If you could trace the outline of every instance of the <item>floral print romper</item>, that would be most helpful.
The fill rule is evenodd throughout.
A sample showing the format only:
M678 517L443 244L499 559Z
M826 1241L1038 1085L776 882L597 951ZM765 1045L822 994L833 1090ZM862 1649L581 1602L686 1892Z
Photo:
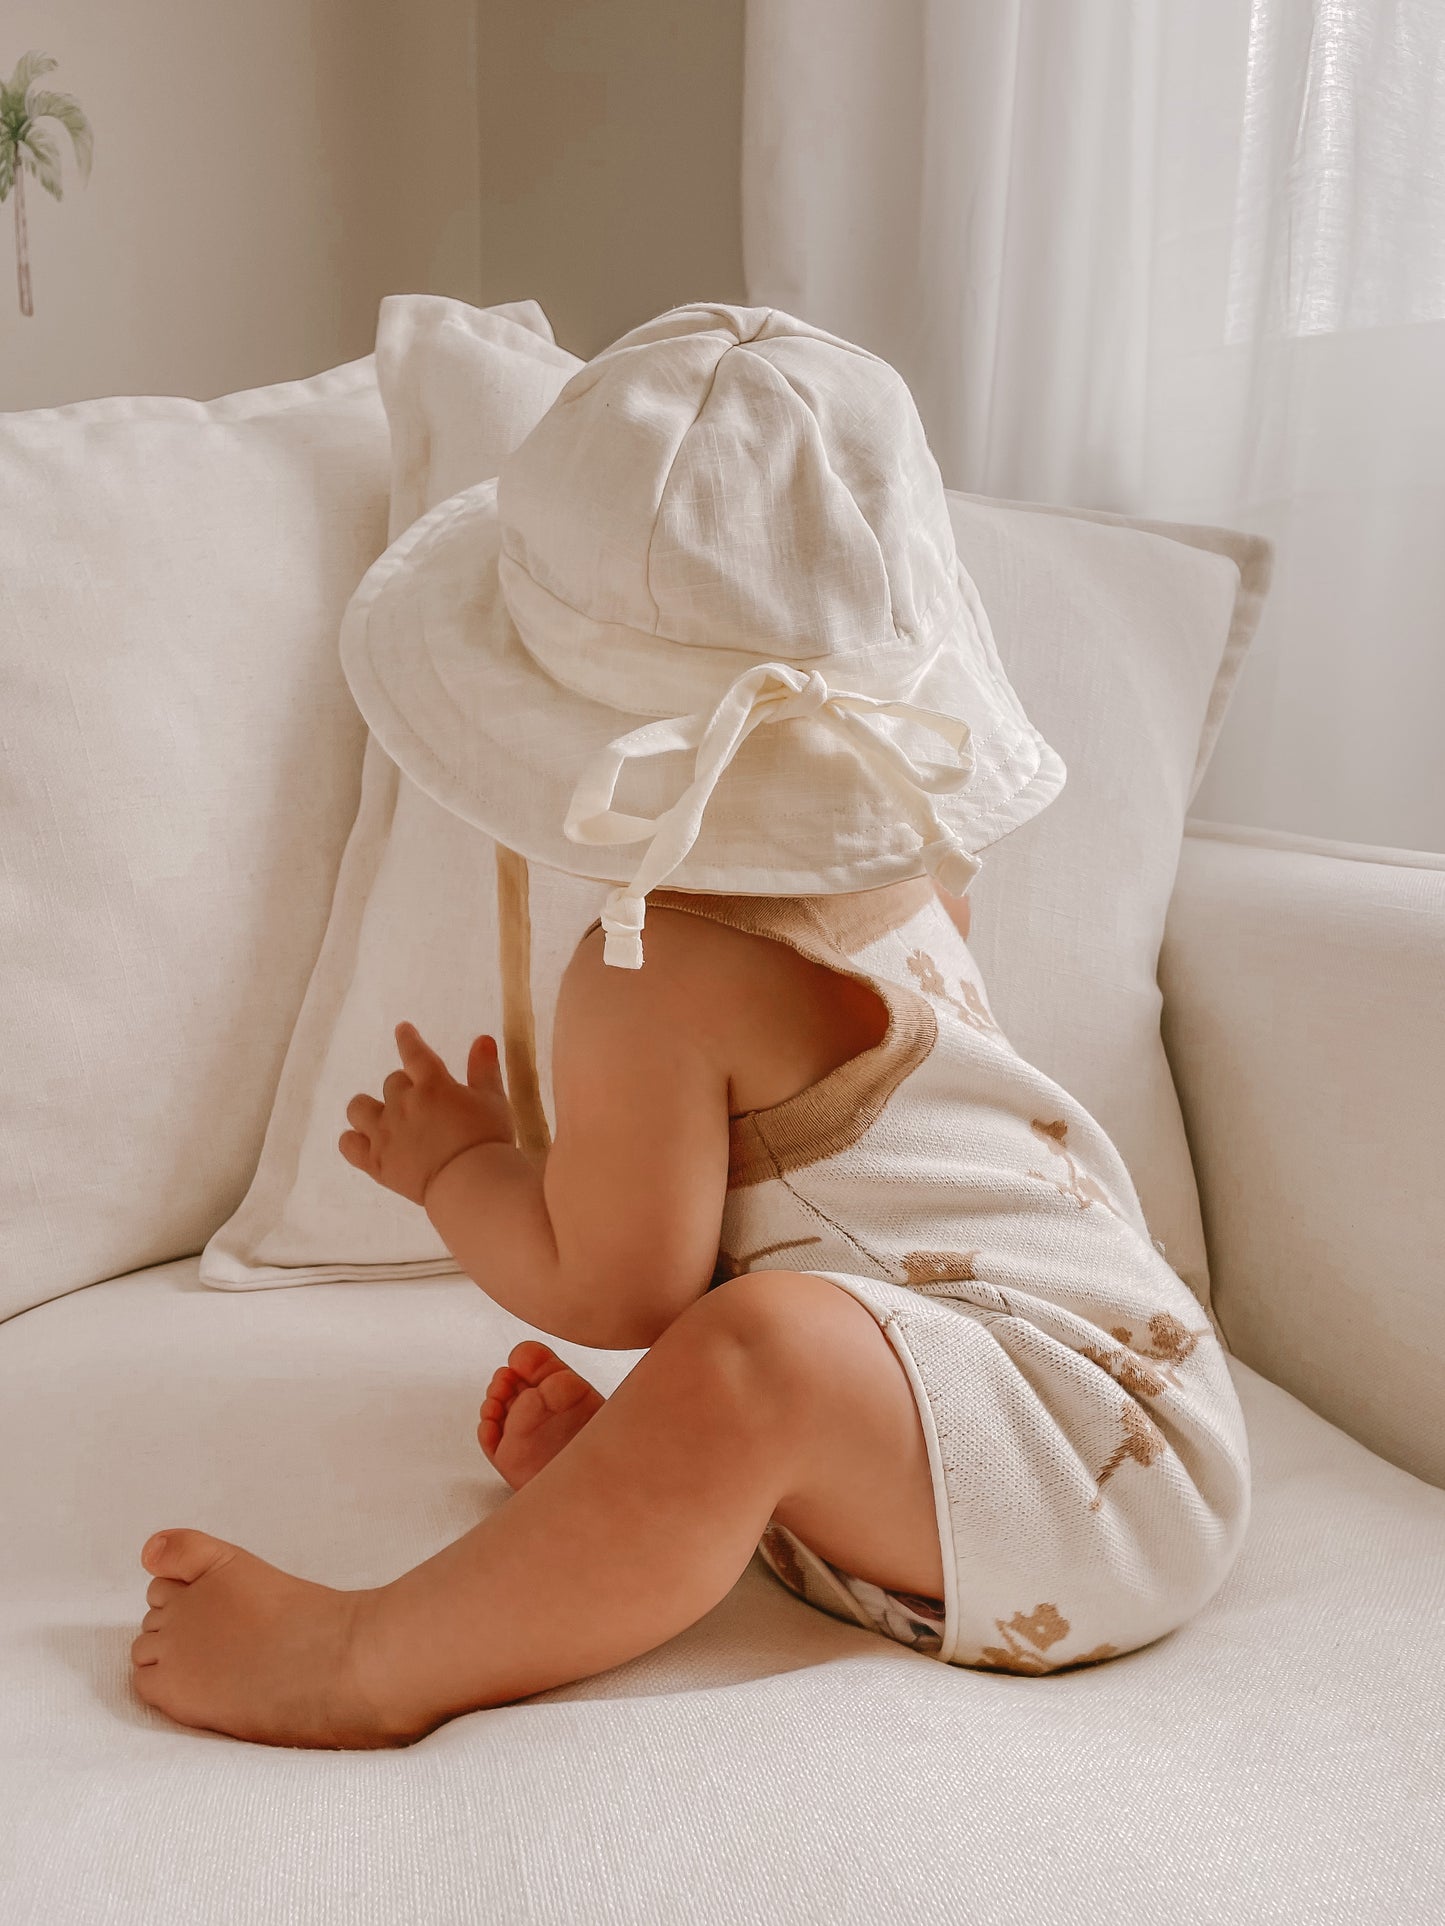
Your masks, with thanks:
M858 1298L875 1316L910 1375L929 1451L944 1567L944 1599L888 1591L830 1565L774 1520L758 1549L774 1576L813 1606L951 1664L1031 1674L1104 1659L1150 1643L1187 1621L1222 1584L1241 1548L1250 1512L1250 1463L1243 1417L1220 1342L1205 1310L1152 1242L1126 1166L1098 1123L1054 1081L1019 1058L994 1020L972 955L926 879L835 898L763 898L656 891L654 902L771 938L872 986L889 1010L885 1038L786 1103L733 1118L718 1282L754 1269L819 1273Z

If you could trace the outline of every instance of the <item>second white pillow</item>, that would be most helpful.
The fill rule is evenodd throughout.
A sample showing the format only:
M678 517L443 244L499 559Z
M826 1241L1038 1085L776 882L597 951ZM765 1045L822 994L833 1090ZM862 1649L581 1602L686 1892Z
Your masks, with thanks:
M461 1076L472 1037L502 1031L492 844L414 786L368 736L360 802L341 865L329 922L284 1063L255 1175L239 1208L210 1238L199 1262L202 1282L229 1289L456 1273L455 1263L423 1212L348 1165L337 1148L349 1099L360 1090L376 1094L397 1060L393 1031L407 1017ZM392 441L391 541L438 500L490 474L538 420L581 361L555 345L546 317L534 301L482 311L442 296L390 296L381 303L375 362ZM554 873L533 871L533 995L539 1013L550 1012L571 948L602 902L605 887ZM550 1023L539 1021L538 1052L544 1091L550 1087Z

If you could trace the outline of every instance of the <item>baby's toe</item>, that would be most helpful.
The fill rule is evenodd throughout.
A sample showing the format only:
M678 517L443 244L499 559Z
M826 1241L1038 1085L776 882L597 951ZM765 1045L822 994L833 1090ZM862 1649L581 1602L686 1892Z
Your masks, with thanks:
M161 1642L157 1633L144 1631L132 1643L130 1654L133 1666L137 1668L146 1668L159 1663Z
M237 1554L239 1548L202 1531L190 1529L173 1529L154 1535L142 1548L141 1563L154 1577L170 1579L184 1585L193 1582L217 1566L229 1563Z
M520 1378L527 1383L535 1385L551 1372L566 1368L563 1362L550 1347L536 1340L526 1340L515 1347L509 1355L509 1364Z
M594 1389L587 1381L566 1366L543 1377L535 1387L549 1413L559 1413L569 1410L590 1396L596 1396Z
M186 1587L178 1581L166 1578L153 1578L146 1592L146 1604L158 1608L183 1591Z

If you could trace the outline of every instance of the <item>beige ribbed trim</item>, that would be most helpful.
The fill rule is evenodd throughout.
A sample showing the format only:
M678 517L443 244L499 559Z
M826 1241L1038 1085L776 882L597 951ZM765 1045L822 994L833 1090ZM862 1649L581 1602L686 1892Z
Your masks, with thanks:
M816 913L819 927L826 930L838 953L849 957L907 923L937 897L932 879L925 876L871 890L832 897L805 898Z
M934 896L932 882L925 878L845 897L767 898L656 891L649 900L661 908L680 910L784 943L809 959L873 988L888 1008L888 1029L878 1044L846 1062L798 1095L768 1108L744 1113L730 1122L729 1189L750 1187L841 1153L862 1139L901 1082L926 1059L937 1037L937 1018L927 999L903 986L847 966L852 953L909 921Z

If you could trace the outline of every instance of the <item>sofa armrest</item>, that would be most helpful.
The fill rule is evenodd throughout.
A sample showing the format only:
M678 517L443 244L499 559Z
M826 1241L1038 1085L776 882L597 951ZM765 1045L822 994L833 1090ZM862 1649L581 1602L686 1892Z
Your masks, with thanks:
M1188 827L1160 961L1164 1041L1175 1076L1201 1195L1215 1311L1235 1355L1394 1464L1445 1487L1445 1077L1445 856L1361 847L1193 821Z

